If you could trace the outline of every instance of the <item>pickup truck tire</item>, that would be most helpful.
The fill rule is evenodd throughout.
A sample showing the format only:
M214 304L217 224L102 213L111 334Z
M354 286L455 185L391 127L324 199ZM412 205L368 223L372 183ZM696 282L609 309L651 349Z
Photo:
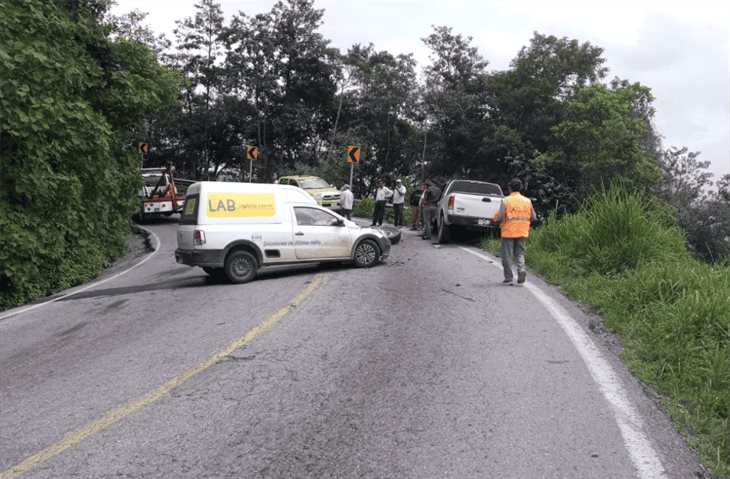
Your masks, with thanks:
M366 268L373 266L378 262L380 256L380 252L378 247L374 241L370 239L365 239L356 246L354 253L354 262L357 267Z
M225 274L229 281L236 284L240 284L248 282L252 280L256 277L257 269L257 262L254 256L249 252L241 250L231 252L226 258L224 268Z
M445 224L445 220L442 214L438 222L438 227L436 240L440 244L448 243L450 239L450 227Z

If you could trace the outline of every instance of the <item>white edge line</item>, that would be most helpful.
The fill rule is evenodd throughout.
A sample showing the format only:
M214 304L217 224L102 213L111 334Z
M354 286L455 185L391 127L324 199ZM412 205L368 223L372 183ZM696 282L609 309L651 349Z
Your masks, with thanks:
M625 446L641 479L667 479L665 471L658 456L645 432L642 419L632 404L621 383L611 366L591 339L572 317L552 299L535 285L525 283L525 286L548 311L558 323L569 338L580 355L601 392L611 408L624 441ZM496 259L460 245L460 249L486 260L501 270L501 266Z
M4 314L0 315L0 321L11 317L16 316L68 297L82 292L117 278L142 265L155 255L159 250L161 242L155 233L148 229L137 226L141 229L148 232L154 239L155 244L152 252L147 255L144 259L125 270L103 280L89 284L86 286L68 293L43 302L26 307L12 310Z

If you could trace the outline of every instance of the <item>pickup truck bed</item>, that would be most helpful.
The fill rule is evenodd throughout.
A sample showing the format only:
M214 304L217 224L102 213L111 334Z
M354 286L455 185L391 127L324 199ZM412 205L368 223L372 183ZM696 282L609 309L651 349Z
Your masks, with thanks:
M501 200L503 196L501 188L497 184L471 180L451 180L444 188L442 196L439 201L437 210L435 230L437 243L445 243L449 241L454 229L459 228L480 231L488 233L496 233L496 227L492 220L493 214L499 210Z

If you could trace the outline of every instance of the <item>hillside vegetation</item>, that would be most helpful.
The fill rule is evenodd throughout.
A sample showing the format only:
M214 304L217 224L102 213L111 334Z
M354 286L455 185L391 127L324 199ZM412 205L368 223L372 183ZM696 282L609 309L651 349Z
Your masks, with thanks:
M619 334L624 349L622 356L637 377L653 388L662 406L688 440L698 451L703 464L721 478L730 478L730 271L727 264L708 264L700 262L690 255L685 244L685 233L677 227L668 209L651 196L614 187L589 198L577 213L558 217L553 214L546 224L531 233L526 254L529 267L560 287L567 295L595 309L603 317L604 327ZM487 247L494 248L497 242L490 242Z
M69 1L65 10L48 1L0 1L0 245L0 308L14 306L94 278L111 261L123 252L130 229L130 214L139 207L136 195L141 179L138 172L139 158L129 146L135 130L146 114L175 103L182 80L178 74L159 65L153 53L141 43L120 39L110 40L108 29L99 22L92 7L72 6Z

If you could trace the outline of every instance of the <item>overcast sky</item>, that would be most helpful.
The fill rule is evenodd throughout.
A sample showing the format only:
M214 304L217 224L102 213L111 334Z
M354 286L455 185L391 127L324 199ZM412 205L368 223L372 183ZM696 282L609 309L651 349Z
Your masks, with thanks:
M453 27L453 33L473 37L472 43L490 63L489 69L506 70L521 47L529 44L534 32L584 41L603 48L610 79L616 76L650 87L655 97L655 127L663 138L664 147L687 147L692 151L701 151L700 159L712 161L710 169L716 179L730 171L730 2L723 0L674 1L670 0L569 0L565 1L491 0L315 0L315 8L325 10L320 33L344 53L354 43L373 43L377 50L386 50L393 54L413 53L421 67L429 63L428 50L421 40L432 32L432 25ZM112 12L118 15L137 9L149 13L146 23L157 33L166 33L171 40L176 21L195 15L194 0L117 0ZM270 0L221 0L227 24L232 16L240 11L250 15L269 11L275 2Z

